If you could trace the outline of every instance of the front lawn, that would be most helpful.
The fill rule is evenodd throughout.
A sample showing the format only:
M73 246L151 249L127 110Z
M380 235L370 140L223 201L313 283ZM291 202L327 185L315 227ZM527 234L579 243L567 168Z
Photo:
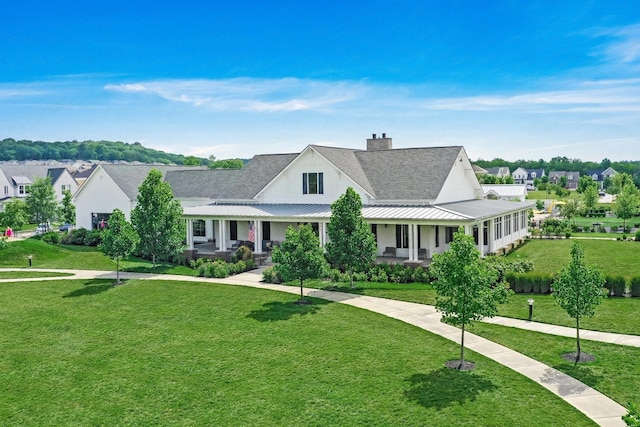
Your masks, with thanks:
M0 306L0 320L2 324L0 364L2 387L0 422L4 425L145 425L321 426L332 425L409 426L507 426L520 425L523 419L534 420L536 425L595 425L590 420L544 388L506 368L469 351L467 357L478 365L474 372L458 372L444 367L445 361L457 357L459 348L456 344L396 320L348 306L319 300L308 306L295 305L296 295L239 287L186 282L130 281L118 288L103 280L64 280L52 282L0 283L0 300L13 302Z
M595 361L576 365L561 358L562 354L576 351L576 343L575 338L560 337L529 331L489 324L478 323L467 330L524 354L563 372L592 387L624 406L629 402L640 403L638 392L640 388L640 364L636 363L640 360L640 348L617 345L585 340L581 340L581 351L592 354L596 357Z
M638 261L640 254L640 242L629 241L596 240L586 239L580 239L580 243L585 249L585 261L589 264L595 264L607 275L619 275L624 276L628 279L635 276L640 276L640 265ZM570 248L573 243L571 239L532 239L507 255L508 260L523 259L532 261L534 265L534 271L545 273L554 273L570 261Z
M115 271L116 266L114 262L102 253L97 247L77 245L57 245L46 243L37 237L9 242L7 247L0 252L0 267L29 267L28 256L32 255L32 266L39 268L50 268ZM159 262L153 270L151 261L133 257L120 262L121 271L141 272L186 275L195 275L195 271L189 267Z

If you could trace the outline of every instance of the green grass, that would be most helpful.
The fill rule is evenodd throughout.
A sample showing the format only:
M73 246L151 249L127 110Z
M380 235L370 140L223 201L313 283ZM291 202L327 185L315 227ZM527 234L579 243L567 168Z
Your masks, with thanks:
M325 426L329 425L412 426L434 425L443 426L519 426L523 419L534 420L534 425L594 425L591 421L547 390L505 367L469 351L467 357L478 365L474 372L459 372L444 368L444 361L458 357L458 345L412 326L356 308L319 300L308 306L293 305L298 296L256 289L208 284L153 281L129 281L123 286L113 287L110 280L64 280L52 282L0 283L0 300L13 303L0 305L0 346L0 381L2 385L1 425L144 425Z
M608 227L615 226L623 226L624 221L622 219L615 217L600 217L596 218L588 217L576 217L571 219L571 223L580 226L587 227L591 227L593 223L600 223L604 226ZM640 217L634 217L626 220L627 227L632 227L636 224L640 223ZM610 233L609 235L615 237L616 233Z
M556 193L554 191L550 191L548 194L546 191L532 190L534 191L528 191L527 194L526 199L535 200L547 200L551 199L556 200L566 200L566 197L558 197Z
M640 366L637 362L640 358L640 348L623 346L586 340L581 340L581 350L596 357L595 361L576 365L563 359L562 354L576 352L576 338L559 337L540 333L481 323L476 323L469 331L511 348L563 372L594 388L624 406L629 402L638 402L638 390L640 390Z
M579 241L585 251L585 260L588 264L597 265L607 275L622 275L628 279L634 276L640 276L640 265L638 261L640 254L640 242L627 241L595 240L585 239ZM571 239L532 239L507 255L507 259L523 259L532 261L534 265L534 271L546 273L552 273L556 272L570 261L570 248L573 242Z
M23 271L0 271L0 279L28 278L51 277L58 277L73 276L69 273L45 272L41 272L29 270Z
M71 269L115 271L116 266L114 261L105 256L97 247L73 245L54 245L44 242L35 236L34 238L9 242L7 248L1 251L0 267L28 267L28 256L32 255L32 267ZM189 267L159 262L154 269L150 261L133 257L120 263L121 271L157 273L185 275L195 275L195 271Z

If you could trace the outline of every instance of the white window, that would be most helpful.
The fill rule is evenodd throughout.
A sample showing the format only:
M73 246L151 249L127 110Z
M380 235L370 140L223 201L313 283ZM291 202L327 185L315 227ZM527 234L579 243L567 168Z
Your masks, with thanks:
M8 186L4 186L4 194L7 195L8 195L9 191L9 187Z
M71 191L71 185L63 185L65 184L61 185L61 192L64 193L66 191Z
M303 194L323 194L323 172L313 172L311 173L303 173L303 177L302 190Z
M494 219L494 239L498 239L502 238L503 229L502 228L502 217L499 217Z
M22 195L27 194L29 191L29 187L24 185L20 185L19 188L19 194Z
M194 220L192 221L193 227L193 236L204 237L206 234L206 230L205 221L203 220Z

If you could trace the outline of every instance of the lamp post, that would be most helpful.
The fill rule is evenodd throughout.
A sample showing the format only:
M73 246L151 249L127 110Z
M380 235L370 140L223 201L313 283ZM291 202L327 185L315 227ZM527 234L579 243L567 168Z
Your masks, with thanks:
M532 320L533 308L534 300L533 298L529 298L528 300L529 312L528 320L530 321Z
M32 266L32 260L33 256L32 255L28 255L29 268L30 267Z

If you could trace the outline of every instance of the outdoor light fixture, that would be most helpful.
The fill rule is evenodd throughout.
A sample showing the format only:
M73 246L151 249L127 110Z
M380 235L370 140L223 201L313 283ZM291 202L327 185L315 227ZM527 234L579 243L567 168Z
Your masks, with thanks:
M529 298L528 301L529 311L529 315L528 320L530 321L532 320L533 308L534 300L533 298Z
M32 260L33 256L32 255L28 255L29 268L30 267L32 266Z

